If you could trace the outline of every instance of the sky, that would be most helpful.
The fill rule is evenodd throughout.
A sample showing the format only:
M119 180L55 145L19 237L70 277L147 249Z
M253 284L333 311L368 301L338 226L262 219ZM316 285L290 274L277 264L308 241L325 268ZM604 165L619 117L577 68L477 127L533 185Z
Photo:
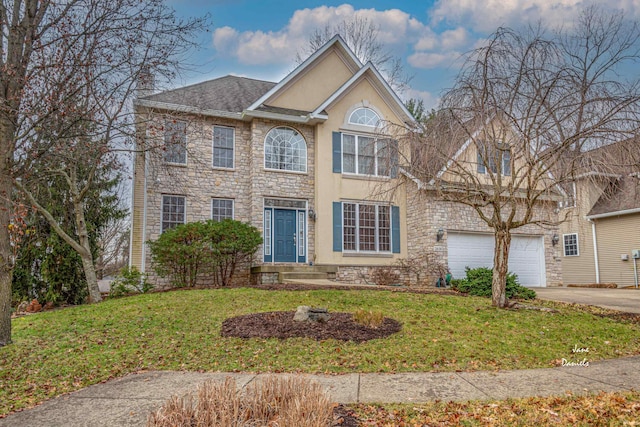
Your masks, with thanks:
M409 89L399 95L405 100L411 98L423 99L426 109L435 108L442 92L451 86L460 68L464 54L481 45L491 33L501 26L517 28L542 22L550 26L568 25L587 1L577 0L455 0L394 1L380 0L358 1L321 1L301 0L293 1L273 0L167 0L180 17L194 17L209 14L212 25L200 38L198 51L190 56L188 71L180 75L171 86L176 87L211 79L230 74L277 82L294 69L296 54L306 46L310 35L317 29L357 16L366 19L379 27L379 41L402 61L405 73L411 77ZM622 9L627 18L640 19L640 0L608 0L596 2L606 9Z

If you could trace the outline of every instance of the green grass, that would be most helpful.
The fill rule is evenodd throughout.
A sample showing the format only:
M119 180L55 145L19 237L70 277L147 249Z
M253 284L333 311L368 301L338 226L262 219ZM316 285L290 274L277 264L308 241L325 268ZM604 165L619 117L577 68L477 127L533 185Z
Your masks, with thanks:
M333 373L366 372L441 371L528 368L556 366L562 358L578 359L571 351L574 346L589 348L588 361L640 353L640 327L616 322L570 307L556 305L560 312L553 314L533 310L511 311L493 309L485 298L357 290L271 291L241 288L153 293L23 317L13 320L13 344L0 349L0 415L27 407L59 394L139 370L182 370ZM353 312L358 309L379 311L402 322L404 330L388 338L359 344L329 340L318 342L308 339L252 339L222 338L219 334L222 321L228 317L255 312L293 310L299 305L328 307L330 311Z

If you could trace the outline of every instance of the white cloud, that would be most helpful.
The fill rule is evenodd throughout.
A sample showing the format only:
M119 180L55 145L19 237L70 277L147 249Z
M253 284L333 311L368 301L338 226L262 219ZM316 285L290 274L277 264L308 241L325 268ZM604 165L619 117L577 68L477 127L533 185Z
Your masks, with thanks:
M539 21L551 26L556 26L568 23L574 18L580 9L590 2L582 0L498 0L483 1L465 0L438 0L430 13L433 23L436 24L444 22L453 25L465 26L479 32L490 33L502 26L516 27L525 24L535 24ZM628 17L640 17L640 0L607 0L606 9L622 9Z
M424 69L431 69L441 67L450 67L461 57L461 53L456 51L449 51L445 52L417 52L409 56L407 60L412 67Z
M307 8L295 11L288 23L285 27L277 31L247 31L241 32L229 27L217 28L213 34L213 45L220 54L237 57L241 63L254 65L265 64L291 64L297 52L303 49L308 42L309 36L317 29L322 29L329 24L338 22L355 17L365 18L379 27L379 41L388 47L405 50L407 46L416 42L427 29L424 24L399 9L380 11L373 9L354 9L350 4L344 4L336 7L322 6L311 9Z

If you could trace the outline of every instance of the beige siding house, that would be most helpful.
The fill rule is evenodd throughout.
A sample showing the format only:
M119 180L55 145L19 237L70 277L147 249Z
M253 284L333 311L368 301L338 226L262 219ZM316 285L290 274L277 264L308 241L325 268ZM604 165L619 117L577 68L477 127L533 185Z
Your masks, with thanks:
M562 251L562 277L564 285L578 284L576 285L613 283L619 286L636 286L637 270L634 266L640 264L640 259L633 259L633 250L640 250L640 180L637 173L625 173L619 174L590 172L577 177L573 186L575 193L575 202L565 206L562 213L567 218L561 225L562 235L560 243Z

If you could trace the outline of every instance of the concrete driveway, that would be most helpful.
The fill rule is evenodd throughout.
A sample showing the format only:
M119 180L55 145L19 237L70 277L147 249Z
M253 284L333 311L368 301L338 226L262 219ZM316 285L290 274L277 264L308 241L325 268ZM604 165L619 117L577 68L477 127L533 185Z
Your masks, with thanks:
M624 312L635 313L640 313L640 290L636 289L623 288L613 289L585 288L570 288L564 287L554 288L533 288L537 294L539 299L581 304L592 305Z

